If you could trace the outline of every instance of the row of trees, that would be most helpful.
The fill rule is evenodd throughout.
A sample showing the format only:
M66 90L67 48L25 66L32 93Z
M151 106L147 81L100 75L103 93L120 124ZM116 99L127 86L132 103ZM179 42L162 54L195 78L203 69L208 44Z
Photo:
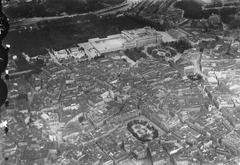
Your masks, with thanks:
M223 7L218 9L212 8L207 9L203 10L202 5L202 4L194 0L188 0L184 1L180 1L175 4L175 7L179 8L183 10L184 10L184 17L192 19L208 19L214 12L214 14L218 14L222 22L229 25L230 28L235 29L240 27L240 17L238 13L239 11L238 6L236 5L232 7Z
M86 12L98 10L104 7L104 6L100 4L98 0L86 0L88 1L80 0L49 0L44 3L36 3L35 1L29 2L21 2L16 6L11 6L5 9L7 15L12 18L33 17L38 16L36 17L53 16L58 15L62 13L72 14L79 13L84 13Z
M140 59L141 58L146 58L147 56L142 52L142 48L132 48L134 49L129 49L125 51L125 53L128 57L134 61L136 61Z
M187 40L183 38L175 42L172 42L163 44L163 46L169 46L174 48L174 50L175 48L177 52L182 53L186 50L192 48L192 47L191 43Z

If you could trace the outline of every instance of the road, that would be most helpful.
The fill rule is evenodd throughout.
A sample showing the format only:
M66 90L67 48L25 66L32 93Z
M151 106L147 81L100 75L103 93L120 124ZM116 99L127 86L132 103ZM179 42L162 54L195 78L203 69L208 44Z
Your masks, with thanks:
M30 30L32 27L30 26L34 26L36 23L44 21L51 21L66 18L71 18L79 16L85 16L91 14L93 14L99 16L109 15L119 13L119 14L124 12L136 6L137 4L138 3L142 1L143 0L127 0L122 3L114 6L103 9L93 12L84 13L80 14L76 14L60 16L44 17L40 17L28 18L20 19L17 21L10 21L10 30L8 31L13 31L21 29L27 29L27 27L30 27Z
M90 140L86 142L84 142L82 143L84 147L85 147L90 144L95 143L99 140L109 135L116 130L122 126L120 125L119 125L115 126L115 127L104 134L100 136Z
M227 6L213 7L203 7L203 10L219 10L225 8L234 8L237 6L233 5L229 5L231 6Z
M34 25L39 22L47 21L51 21L59 19L68 18L72 18L78 16L84 16L90 14L88 13L84 13L82 14L77 14L61 16L44 17L39 17L27 18L21 19L17 21L11 22L10 20L10 30L9 30L10 32L13 31L23 28L21 29L28 29L26 28Z
M202 72L200 67L202 56L202 55L200 52L196 58L192 58L191 61L193 64L195 72L203 77L203 79L207 79L208 77L203 73Z

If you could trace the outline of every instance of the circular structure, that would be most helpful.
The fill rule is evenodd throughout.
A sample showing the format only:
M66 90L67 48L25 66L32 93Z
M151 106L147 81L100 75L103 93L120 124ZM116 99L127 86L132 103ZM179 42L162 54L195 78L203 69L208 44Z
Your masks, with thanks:
M6 83L1 79L0 80L0 107L4 104L7 98L8 91Z
M156 138L158 137L158 133L157 129L152 126L149 122L141 120L134 120L130 121L127 125L128 130L132 133L132 135L138 139L139 140L143 142L146 142L151 141Z
M7 69L8 59L8 50L1 45L0 48L0 76L4 71L5 73L6 67Z

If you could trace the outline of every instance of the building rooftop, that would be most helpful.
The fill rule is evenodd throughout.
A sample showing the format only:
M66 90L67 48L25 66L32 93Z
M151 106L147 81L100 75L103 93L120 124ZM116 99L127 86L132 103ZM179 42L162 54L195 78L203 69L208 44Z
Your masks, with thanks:
M89 41L95 48L96 49L100 52L106 52L110 51L111 52L113 50L118 50L122 48L123 50L124 46L124 43L127 41L121 36L123 35L119 34L117 35L113 35L109 36L106 38L101 39L97 38L91 39Z

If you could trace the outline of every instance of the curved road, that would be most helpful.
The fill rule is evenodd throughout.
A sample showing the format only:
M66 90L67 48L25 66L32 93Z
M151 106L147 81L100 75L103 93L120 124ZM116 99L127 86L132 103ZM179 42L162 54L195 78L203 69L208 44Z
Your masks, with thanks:
M137 6L135 5L143 0L127 0L122 3L114 6L103 9L93 12L84 13L80 14L76 14L60 16L44 17L40 17L28 18L20 19L17 21L10 21L10 31L14 31L19 29L22 27L30 26L42 21L50 21L65 18L72 18L78 16L85 16L89 14L100 15L109 15L121 12L124 12L135 6Z

